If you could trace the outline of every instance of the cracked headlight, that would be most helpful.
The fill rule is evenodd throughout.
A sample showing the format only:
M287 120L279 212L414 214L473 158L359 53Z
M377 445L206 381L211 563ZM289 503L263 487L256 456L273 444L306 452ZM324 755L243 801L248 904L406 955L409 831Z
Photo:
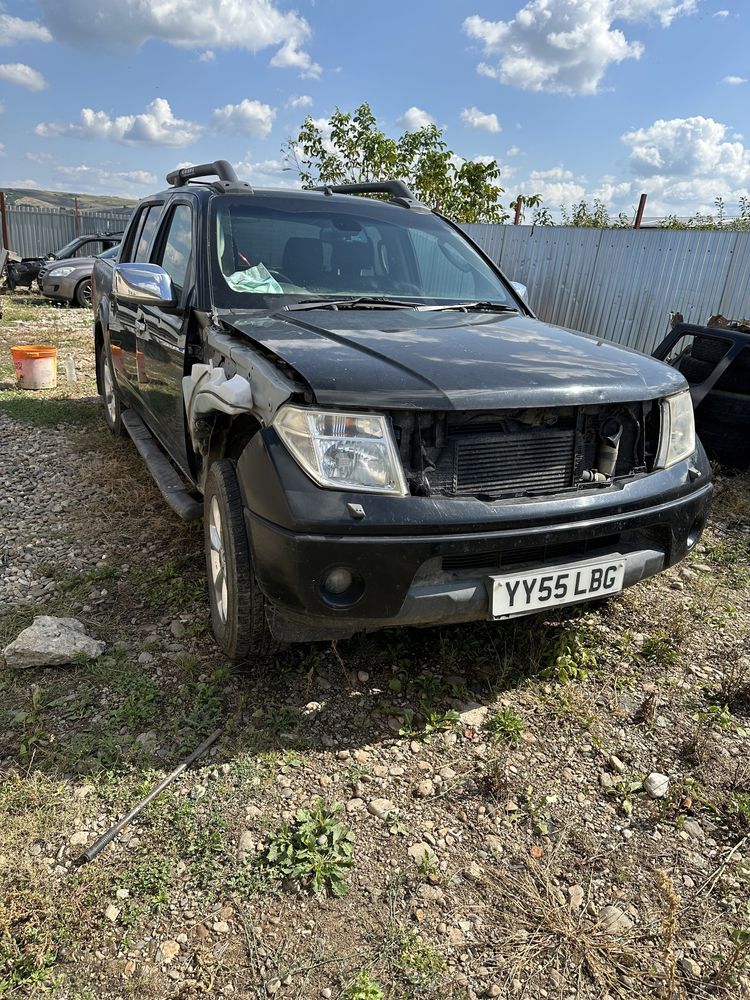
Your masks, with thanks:
M688 457L694 453L696 446L694 413L689 389L661 400L661 431L659 449L656 464L656 468L667 468Z
M273 426L292 455L307 474L320 486L335 489L372 492L400 496L408 495L402 467L390 427L384 415L314 410L289 405L282 408L274 419Z
M45 273L45 277L64 277L68 275L74 271L76 267L70 266L64 266L62 267L53 269Z

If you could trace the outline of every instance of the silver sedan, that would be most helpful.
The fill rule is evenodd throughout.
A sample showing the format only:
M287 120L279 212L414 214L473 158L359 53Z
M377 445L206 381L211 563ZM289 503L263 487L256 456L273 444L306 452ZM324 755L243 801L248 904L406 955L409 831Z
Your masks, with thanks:
M84 257L49 261L39 273L38 285L43 295L52 299L76 304L81 307L91 307L91 278L95 257ZM99 257L110 261L114 264L121 248L117 245L102 253Z

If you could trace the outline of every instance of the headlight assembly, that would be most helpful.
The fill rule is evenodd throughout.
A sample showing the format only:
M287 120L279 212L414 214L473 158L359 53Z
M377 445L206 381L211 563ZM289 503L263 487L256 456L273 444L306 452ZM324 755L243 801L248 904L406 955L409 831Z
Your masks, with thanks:
M64 277L68 275L74 271L76 267L70 266L65 266L53 269L47 272L45 276L48 277Z
M696 447L694 412L690 392L686 390L675 395L664 398L661 402L661 431L659 449L656 464L656 468L667 468L692 455Z
M282 408L276 416L273 425L281 439L304 471L320 486L332 489L373 492L387 495L406 496L408 492L401 463L389 424L383 415L350 413L309 409L289 405Z

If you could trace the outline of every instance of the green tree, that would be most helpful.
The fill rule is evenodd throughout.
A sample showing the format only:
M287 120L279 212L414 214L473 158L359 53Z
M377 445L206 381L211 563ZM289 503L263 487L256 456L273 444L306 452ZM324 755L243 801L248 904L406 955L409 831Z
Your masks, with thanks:
M580 201L571 205L570 212L562 205L561 212L562 225L578 227L597 228L627 228L633 224L623 212L613 218L602 201L595 198L590 208L585 198Z
M325 184L356 183L389 179L403 179L421 201L459 222L505 222L510 217L499 201L503 190L499 185L500 169L495 159L488 162L462 160L447 147L442 130L432 123L413 131L406 131L397 139L386 136L380 128L369 104L363 103L351 113L336 109L329 121L330 135L310 117L306 117L297 136L287 141L283 150L298 171L304 188Z

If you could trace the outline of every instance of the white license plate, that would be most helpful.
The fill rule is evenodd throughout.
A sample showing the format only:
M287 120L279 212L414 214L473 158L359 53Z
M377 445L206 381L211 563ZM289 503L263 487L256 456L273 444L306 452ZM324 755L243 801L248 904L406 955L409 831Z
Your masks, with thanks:
M564 566L550 567L541 570L507 575L492 576L492 618L507 618L550 607L560 606L617 593L623 589L625 566L625 559L610 559Z

